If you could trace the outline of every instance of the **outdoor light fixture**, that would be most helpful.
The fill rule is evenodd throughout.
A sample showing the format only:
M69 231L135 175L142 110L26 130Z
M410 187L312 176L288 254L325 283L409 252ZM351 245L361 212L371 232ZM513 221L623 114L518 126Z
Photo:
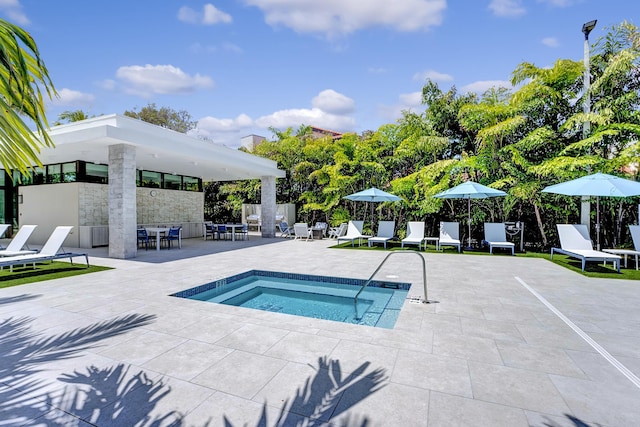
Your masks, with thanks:
M583 24L582 31L584 33L585 37L585 39L588 39L589 33L595 28L597 21L598 20L593 20Z

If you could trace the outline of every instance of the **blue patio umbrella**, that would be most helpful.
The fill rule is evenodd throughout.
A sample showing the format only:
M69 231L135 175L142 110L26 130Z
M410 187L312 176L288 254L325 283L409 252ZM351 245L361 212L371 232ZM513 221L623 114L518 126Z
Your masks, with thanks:
M493 197L507 196L506 192L488 187L472 181L467 181L454 187L434 195L435 198L454 199L467 199L468 211L468 246L471 247L471 217L470 213L471 209L471 199L481 199Z
M344 198L349 200L356 201L363 201L371 203L371 211L372 231L373 229L373 203L380 202L389 202L398 201L402 199L400 197L376 188L372 186L371 188L355 193L345 196Z
M596 173L569 181L549 186L543 189L542 192L573 196L583 196L596 197L596 221L597 249L600 250L600 227L599 204L599 197L628 197L640 195L640 182L634 181L603 173Z

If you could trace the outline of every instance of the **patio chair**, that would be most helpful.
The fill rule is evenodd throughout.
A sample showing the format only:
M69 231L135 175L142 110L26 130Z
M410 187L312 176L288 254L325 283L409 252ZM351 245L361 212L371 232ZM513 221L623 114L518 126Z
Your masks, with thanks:
M637 271L639 268L640 242L640 225L629 225L629 228L632 239L634 245L634 249L616 248L606 249L602 249L603 252L624 256L624 260L625 268L627 268L627 259L629 255L635 257L635 266Z
M233 232L233 230L229 231L225 224L218 224L216 227L217 231L218 239L222 239L227 240L228 236L230 232Z
M285 221L281 221L278 225L278 227L280 231L280 237L295 237L293 228L289 226L287 222Z
M164 242L168 249L171 249L172 243L172 242L177 241L179 245L179 248L181 248L181 235L180 237L181 229L183 227L170 227L168 232L165 237L164 235L162 238L160 243Z
M363 224L364 226L364 221L357 220L355 221L350 221L347 225L347 229L346 233L342 236L337 237L337 243L339 244L343 241L350 241L352 246L357 238L360 247L362 239L368 239L370 236L362 234Z
M411 221L407 223L407 236L401 240L401 248L404 248L405 244L408 245L418 245L419 250L422 250L422 245L424 241L425 235L425 223L423 222ZM425 247L426 250L426 244Z
M348 225L346 222L342 222L338 227L332 227L329 229L328 236L330 238L337 238L345 235L347 230Z
M368 239L368 246L370 247L376 243L383 243L385 250L386 248L387 241L391 240L394 236L395 228L395 221L380 221L378 225L378 230L377 235Z
M294 233L295 235L294 240L299 239L312 240L313 236L312 234L312 230L310 229L306 223L295 223L294 226Z
M35 264L39 262L50 261L60 259L68 258L72 265L74 257L85 257L87 267L89 267L88 255L85 253L66 252L62 246L64 241L74 226L59 226L56 227L38 253L13 256L11 257L0 258L0 269L7 266L13 271L13 265L21 265L32 264L35 270Z
M452 246L457 247L459 254L461 251L461 243L459 237L459 222L440 222L440 234L438 244L438 249L440 249L444 246Z
M205 227L205 234L204 238L206 241L209 236L210 236L212 240L215 240L215 238L217 234L217 228L215 224L207 224L206 222Z
M490 254L494 253L493 252L493 248L503 248L510 249L512 255L515 255L515 244L507 241L506 237L505 224L503 223L484 223L484 235L486 243L489 245Z
M146 250L148 250L150 239L146 229L144 228L138 228L137 231L137 239L138 249L142 246L144 246Z
M557 224L557 227L561 248L551 247L551 260L556 252L581 260L582 268L583 272L585 268L586 262L595 261L600 261L605 263L610 260L616 264L618 273L620 270L620 256L600 251L593 250L592 242L589 236L589 232L586 225L582 224Z
M27 244L27 240L31 235L37 225L23 225L12 239L5 250L0 250L0 256L13 256L36 253L36 250L30 250ZM23 251L23 246L27 245L27 249Z

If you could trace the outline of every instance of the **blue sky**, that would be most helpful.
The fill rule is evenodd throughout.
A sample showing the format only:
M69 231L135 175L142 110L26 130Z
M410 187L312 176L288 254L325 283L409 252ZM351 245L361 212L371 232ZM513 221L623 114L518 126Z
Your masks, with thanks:
M428 76L446 91L454 84L459 92L481 92L494 85L508 86L511 73L523 61L542 67L549 66L558 59L583 60L582 23L595 19L599 20L589 39L594 43L607 29L626 20L639 26L640 2L625 0L299 0L228 0L212 1L134 0L86 1L0 0L0 16L27 29L36 40L60 97L46 106L49 120L53 123L62 111L80 109L92 116L142 108L149 103L189 112L198 123L197 133L227 146L238 147L243 136L255 134L271 138L270 126L281 130L306 124L343 132L372 130L401 118L401 110L421 111L420 92Z

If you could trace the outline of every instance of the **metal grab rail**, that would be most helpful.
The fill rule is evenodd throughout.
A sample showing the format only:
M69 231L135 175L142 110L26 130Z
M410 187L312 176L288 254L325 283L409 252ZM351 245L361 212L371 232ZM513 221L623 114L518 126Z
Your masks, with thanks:
M372 280L391 255L398 254L405 254L412 253L418 255L422 261L423 273L424 302L422 303L428 304L429 302L427 296L426 266L426 263L424 257L421 253L413 251L395 251L388 254L379 265L370 277L363 285L354 297L354 301L357 307L357 300L359 295Z

